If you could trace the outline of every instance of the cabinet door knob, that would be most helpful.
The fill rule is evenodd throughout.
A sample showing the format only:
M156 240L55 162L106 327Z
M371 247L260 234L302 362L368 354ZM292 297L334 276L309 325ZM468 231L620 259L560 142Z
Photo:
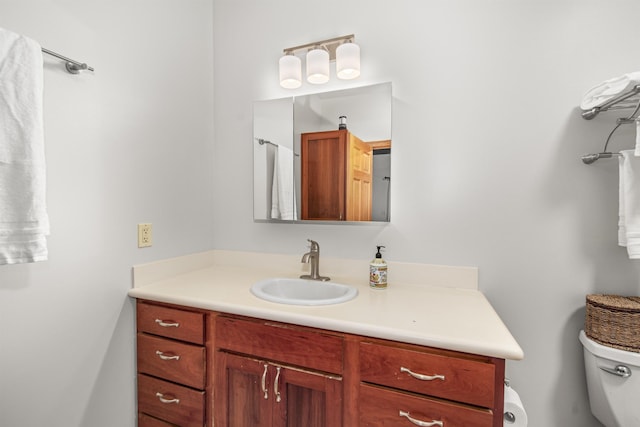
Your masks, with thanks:
M165 360L176 360L176 361L180 359L180 356L172 353L169 353L165 354L164 352L157 350L155 353L160 359Z
M400 372L408 373L411 376L419 380L426 381L431 381L437 379L445 381L445 377L446 376L437 374L435 375L427 375L415 373L410 370L410 369L404 367L400 367Z
M441 427L443 426L443 422L438 420L430 421L422 421L411 417L409 413L401 410L399 412L399 416L401 417L405 417L412 423L418 426L423 427L431 427L436 426Z
M162 393L158 392L157 391L156 396L162 403L168 403L166 404L173 403L177 404L181 401L179 399L172 396L170 397L165 397Z
M162 327L179 327L179 323L178 322L170 321L166 321L159 319L155 319L155 323Z

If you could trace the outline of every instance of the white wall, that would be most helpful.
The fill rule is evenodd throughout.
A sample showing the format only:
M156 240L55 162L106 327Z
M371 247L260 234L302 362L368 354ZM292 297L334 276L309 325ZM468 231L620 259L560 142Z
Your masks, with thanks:
M213 89L212 2L207 0L119 0L100 2L81 0L0 0L0 26L31 37L47 48L91 65L97 71L74 76L67 73L62 62L46 58L44 106L49 208L51 228L49 261L26 265L0 266L0 425L7 427L131 427L135 426L134 306L125 294L131 285L131 265L146 261L206 250L212 246L212 189ZM154 247L137 249L136 223L153 222Z
M254 169L254 188L261 190L255 192L256 196L254 203L254 218L267 220L271 218L274 165L278 147L285 147L293 151L294 147L292 130L293 126L293 101L289 98L282 98L278 100L258 101L253 104L253 115L256 119L253 127L254 143L253 159ZM266 140L272 143L259 144L256 138Z
M302 1L214 0L215 85L215 198L214 247L220 248L303 254L307 237L317 239L325 256L371 259L375 244L385 244L388 260L479 266L481 287L525 351L525 361L508 363L507 372L529 411L530 426L586 427L600 425L590 414L585 386L581 348L576 336L583 323L585 294L596 292L639 294L639 264L628 260L624 249L616 246L617 202L617 168L615 160L603 160L587 167L579 161L582 154L600 150L615 118L606 114L589 123L581 118L577 107L584 92L599 81L639 68L633 43L640 35L640 3L634 1L434 0L327 0L314 7ZM306 83L296 91L284 91L277 84L277 61L284 48L354 32L362 51L362 76L355 84L332 80L323 90L392 80L394 87L391 225L385 226L345 226L270 224L252 222L252 138L251 105L254 100L318 91ZM612 148L631 147L632 134L614 140Z

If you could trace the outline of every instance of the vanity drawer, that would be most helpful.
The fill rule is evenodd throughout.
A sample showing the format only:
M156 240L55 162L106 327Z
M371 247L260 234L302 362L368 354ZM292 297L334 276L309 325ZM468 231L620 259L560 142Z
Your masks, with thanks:
M360 372L362 381L458 401L485 407L492 408L494 403L495 366L491 363L482 361L480 357L476 360L466 357L453 357L450 352L440 351L408 346L402 347L370 342L360 342ZM429 379L419 376L441 376L445 379L439 378Z
M204 416L205 396L204 392L195 390L172 383L153 378L146 375L138 374L138 410L145 413L163 420L170 423L174 423L184 427L202 427L204 424Z
M315 331L307 328L275 322L242 319L220 316L216 321L215 331L216 347L275 361L331 373L342 373L343 345L343 340L342 336Z
M441 421L444 427L493 427L493 413L487 409L481 409L469 406L436 399L432 399L375 386L361 384L360 392L359 427L366 427L408 426L422 425L418 422L430 423L434 421ZM413 422L401 414L405 414L417 421Z
M140 427L179 427L178 425L171 423L166 422L162 420L155 418L143 413L139 413L137 426Z
M194 343L199 344L204 344L204 314L185 310L156 305L138 301L137 306L137 327L139 332L144 332Z
M204 389L205 385L205 351L204 347L149 335L138 332L137 339L137 353L138 371L144 373L159 377L195 388Z

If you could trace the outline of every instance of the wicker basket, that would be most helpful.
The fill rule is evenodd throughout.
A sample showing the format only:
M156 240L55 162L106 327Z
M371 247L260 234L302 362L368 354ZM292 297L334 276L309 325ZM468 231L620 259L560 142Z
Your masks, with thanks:
M628 351L640 353L640 297L628 297L613 295L586 295L586 311L585 332L587 336L593 340L606 346Z

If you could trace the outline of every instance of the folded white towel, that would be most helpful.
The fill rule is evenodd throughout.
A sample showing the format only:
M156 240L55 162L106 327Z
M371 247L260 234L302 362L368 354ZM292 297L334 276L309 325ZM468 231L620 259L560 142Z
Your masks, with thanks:
M293 163L294 159L293 151L286 147L278 146L276 150L274 169L272 193L272 204L271 219L293 220L297 220L297 210L295 194L294 167Z
M45 236L49 234L49 223L46 208L46 177L44 149L42 102L43 90L43 64L41 46L36 42L28 38L0 28L0 231L0 264L9 264L47 260L47 250Z
M586 92L581 103L581 109L585 110L589 110L595 107L599 106L612 99L618 95L630 90L635 86L640 84L640 71L625 74L605 81L594 86ZM638 98L634 97L635 103L636 105L638 101ZM627 101L626 105L631 106L630 101Z
M628 247L626 248L630 259L640 259L640 157L636 157L631 150L623 150L621 154L619 163L620 185L619 201L620 205L619 210L620 214L619 223L619 245Z

